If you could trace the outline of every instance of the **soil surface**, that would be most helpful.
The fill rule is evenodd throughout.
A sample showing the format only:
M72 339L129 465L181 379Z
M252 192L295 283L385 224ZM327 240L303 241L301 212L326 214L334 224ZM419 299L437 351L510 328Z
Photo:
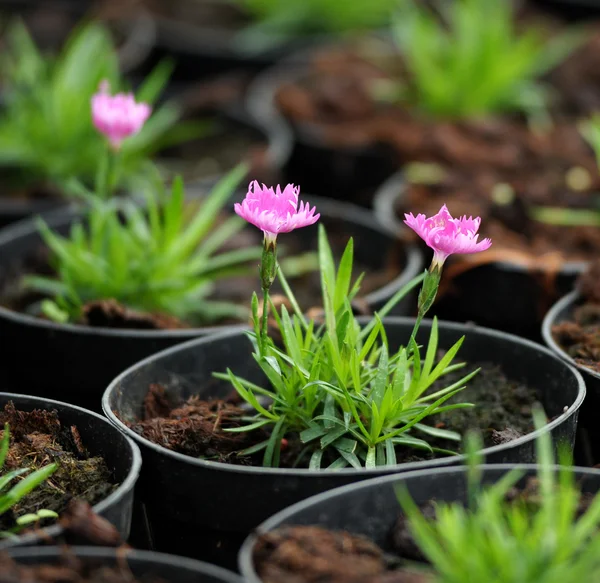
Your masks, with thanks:
M600 373L600 261L596 261L590 265L589 270L580 276L577 282L577 286L582 298L581 303L574 308L571 318L552 327L552 333L556 341L577 363L590 369L596 373Z
M0 555L0 580L13 583L143 583L169 583L165 580L157 577L150 572L140 579L134 577L127 565L126 552L122 552L122 559L116 567L101 566L98 561L78 559L66 547L63 559L55 564L43 564L35 566L27 566L18 564L7 554ZM177 583L173 579L171 583Z
M375 99L373 92L376 83L398 77L407 78L400 57L380 56L379 60L368 59L354 51L332 50L316 55L309 69L301 79L281 85L276 97L279 109L296 125L299 132L337 149L368 148L383 144L393 152L399 167L415 163L435 164L436 170L423 181L412 182L409 174L407 187L397 201L397 215L402 218L404 212L435 214L444 202L454 216L465 214L482 217L482 236L494 238L494 256L488 253L488 260L513 259L516 251L531 259L558 253L558 261L592 259L600 249L600 235L597 228L555 226L540 218L538 207L597 209L599 205L600 174L593 151L579 132L579 119L597 110L600 100L600 76L598 72L600 27L598 23L592 27L590 40L544 81L552 90L551 123L546 127L533 127L520 116L501 116L463 121L430 118L421 112L401 104L385 103Z
M194 396L184 402L170 395L168 390L159 385L151 385L144 403L144 411L140 420L128 423L132 430L155 443L176 452L227 463L260 466L262 462L262 453L241 457L238 452L265 440L268 435L262 430L246 433L231 433L222 430L243 425L239 418L246 412L240 408L238 395L233 391L229 399L206 401ZM537 398L536 392L521 384L507 379L497 366L483 364L481 371L472 379L465 390L452 398L448 403L475 403L475 408L454 410L430 418L427 422L437 427L457 431L463 436L468 429L477 429L481 432L486 447L508 442L532 431L531 408ZM301 463L296 466L298 455L304 446L296 435L288 435L281 455L281 467L303 467ZM433 454L410 448L397 448L398 463L426 460L445 454ZM470 365L463 370L451 373L433 385L432 391L439 390L457 381L478 366ZM460 450L460 443L432 438L427 440L432 446L452 451Z
M316 229L311 237L293 232L284 237L278 247L279 261L295 294L300 306L308 312L312 308L321 306L321 286L316 253L317 245ZM183 322L166 314L150 314L129 308L110 298L90 302L83 307L81 321L76 323L86 326L145 330L180 329L206 325L240 324L231 318L213 322ZM16 311L40 317L39 306L43 296L23 289L19 284L24 275L37 275L52 276L55 272L50 265L51 261L47 248L40 247L28 255L0 270L0 304ZM362 256L357 248L358 237L354 237L355 241L354 275L366 273L361 285L361 291L355 302L356 312L362 314L371 314L370 310L363 297L387 284L400 276L404 267L403 242L390 241L387 249L374 256L369 252ZM260 281L253 264L248 266L248 275L232 277L216 283L211 298L235 303L250 308L251 294L253 290L260 292ZM330 219L328 223L328 236L336 262L340 260L350 235L343 221ZM262 247L262 233L253 227L249 226L221 246L221 252L253 246ZM272 290L273 295L282 294L277 281ZM188 210L192 215L195 209L194 203L190 202ZM224 215L219 221L229 217Z
M0 518L0 530L6 530L14 526L16 518L24 514L36 512L41 509L53 510L60 515L67 507L71 499L79 499L93 505L104 499L116 489L117 485L113 483L111 473L103 458L90 455L82 441L76 426L66 427L62 425L56 411L38 410L27 412L17 410L11 401L0 414L0 427L8 422L10 433L10 445L3 472L29 466L33 471L54 462L58 463L58 468L47 481L27 495Z
M254 562L256 570L263 583L426 583L434 581L434 576L427 566L425 557L419 550L409 528L407 519L401 514L391 529L382 547L367 538L342 531L332 531L315 526L287 526L259 535L254 551ZM539 505L539 484L536 478L530 478L523 488L511 488L506 497L506 503L524 505L534 514ZM421 511L430 520L436 520L436 501L432 500L421 505ZM593 495L582 494L578 510L578 518L584 515L593 500Z

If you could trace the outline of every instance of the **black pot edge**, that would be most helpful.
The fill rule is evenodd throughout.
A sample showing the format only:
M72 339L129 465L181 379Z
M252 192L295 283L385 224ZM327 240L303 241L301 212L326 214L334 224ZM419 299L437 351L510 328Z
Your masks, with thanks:
M127 435L125 435L132 453L132 464L129 472L127 476L110 495L93 506L92 510L99 515L123 495L134 488L140 474L142 463L142 456L139 446ZM93 417L102 422L114 427L114 423L112 423L105 417L94 412L72 404L47 398L16 393L0 392L0 398L5 398L10 400L15 399L25 398L39 403L41 409L47 409L57 406L71 408ZM20 548L38 544L42 538L40 531L36 531L23 536L18 543ZM63 530L60 525L56 524L41 530L47 536L53 538L59 535Z
M468 469L464 466L459 467L447 467L418 470L364 480L336 488L313 496L296 503L275 514L259 525L252 534L247 537L242 545L238 554L238 567L242 575L248 583L258 583L262 581L255 572L252 557L252 553L258 534L270 531L288 518L311 506L317 501L330 500L345 495L347 492L370 488L375 485L385 485L390 483L401 482L413 478L425 477L432 474L449 474L459 472L463 473ZM477 467L484 472L491 470L508 471L515 469L527 471L535 471L539 466L535 464L484 464ZM587 473L600 476L600 470L590 468L574 467L573 471ZM553 466L554 471L558 471L562 466Z
M122 379L140 367L180 350L236 335L240 333L240 329L227 331L207 337L197 338L159 352L135 364L124 371L110 383L102 398L102 408L107 418L120 430L143 446L151 449L155 452L188 464L206 468L214 468L232 475L261 473L265 474L309 477L321 475L345 475L354 474L358 470L351 468L329 470L325 469L318 472L307 469L288 469L240 466L196 459L164 448L136 434L121 422L112 410L109 403L111 393L117 390ZM486 448L481 452L484 456L511 448L522 443L535 440L538 435L552 430L573 415L577 414L586 395L586 386L583 378L579 371L562 360L548 348L540 344L506 333L488 328L445 321L438 321L439 325L467 333L474 330L489 336L500 337L539 351L556 360L561 361L571 370L577 381L579 391L576 399L566 411L543 427L508 443ZM464 454L446 458L406 463L393 467L359 470L365 475L404 472L455 465L465 460ZM385 317L383 323L412 324L415 319L404 317ZM423 324L430 324L432 320L424 320Z
M376 218L380 225L384 226L388 231L393 232L399 237L407 230L402 222L396 218L395 207L395 203L401 194L405 181L403 171L398 171L385 182L381 186L374 195L373 204L373 211ZM564 263L558 273L569 276L575 276L581 273L587 269L589 262L584 261L580 262L571 261ZM518 264L506 261L490 263L496 267L496 268L507 272L528 273L527 269Z
M105 328L91 328L69 324L60 324L13 311L0 305L0 318L7 319L24 326L35 326L39 328L69 330L78 334L110 337L175 338L184 341L202 336L216 334L231 328L236 330L248 328L244 325L215 326L177 330L129 330ZM406 264L399 276L384 286L365 296L365 300L371 305L375 304L389 297L397 290L418 275L423 267L423 258L418 246L410 243L406 245ZM310 202L320 210L331 215L348 216L352 222L378 231L379 226L372 213L349 203L333 202L323 198L310 196ZM34 218L26 218L0 230L0 248L7 241L20 237L28 236L37 229ZM72 204L41 215L47 224L52 227L78 215L78 205ZM188 186L187 196L190 200L204 195L203 187L209 183L203 182ZM393 234L387 233L390 237L393 242Z
M152 563L160 563L176 567L183 567L216 577L220 577L224 582L235 583L241 582L239 576L218 566L186 557L157 552L131 549L124 552L120 549L88 546L67 547L68 551L79 557L93 559L135 559ZM19 547L6 550L10 557L16 559L34 556L46 559L52 559L64 555L66 549L62 547Z
M547 346L556 354L565 361L580 371L593 377L600 379L600 374L590 369L579 364L569 355L564 350L554 339L552 332L552 327L556 324L566 320L567 313L577 302L581 297L579 292L575 290L559 299L551 308L546 315L542 324L542 336Z

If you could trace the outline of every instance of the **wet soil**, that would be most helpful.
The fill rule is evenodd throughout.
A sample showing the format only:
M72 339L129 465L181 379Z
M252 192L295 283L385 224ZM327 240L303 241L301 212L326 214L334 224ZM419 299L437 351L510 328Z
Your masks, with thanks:
M282 239L278 247L278 257L301 307L307 311L321 305L320 273L318 272L316 230L311 235L291 233ZM84 307L80 324L86 326L144 330L181 329L205 325L224 325L240 322L229 318L211 322L183 322L167 314L151 314L131 309L110 298L90 302ZM23 289L20 282L24 275L38 275L51 276L56 272L51 266L48 248L41 247L0 269L0 304L16 311L40 316L39 304L43 296ZM366 273L361 285L361 291L355 302L357 313L368 315L371 311L363 297L387 284L400 276L404 267L404 242L390 241L388 248L374 257L368 249L363 258L355 248L354 274ZM252 290L260 291L260 280L253 264L248 265L248 274L229 278L216 283L210 298L235 303L249 308ZM334 256L339 261L350 236L343 219L327 219L328 235ZM262 245L262 233L253 227L249 226L221 246L221 252L248 247ZM272 290L273 295L281 294L282 290L277 281ZM190 202L187 213L194 214L196 203ZM230 215L224 215L218 221L224 220ZM355 247L359 241L355 235Z
M118 485L112 482L111 473L104 460L98 456L91 456L82 441L76 426L64 427L55 411L45 410L35 410L30 412L18 411L10 401L0 413L0 427L8 422L10 433L10 446L3 471L10 471L19 468L28 467L34 470L55 462L59 467L46 482L26 496L0 518L0 531L14 527L15 519L24 514L36 512L41 509L53 510L60 515L67 507L71 500L78 499L93 505L110 495Z
M238 452L265 440L269 435L262 430L246 433L230 433L222 430L228 427L241 427L240 417L247 413L242 409L237 394L233 391L227 400L202 400L196 395L184 402L160 385L151 385L145 401L141 419L131 422L125 421L132 430L155 443L176 452L226 463L260 466L262 462L262 453L242 457ZM470 382L466 390L451 399L448 403L474 403L474 408L453 410L430 418L427 422L437 427L456 431L463 435L471 428L481 431L485 447L508 442L532 431L531 408L537 400L536 392L530 388L506 378L497 366L483 364L482 369ZM298 457L304 446L296 435L288 435L282 448L281 467L304 467L301 462L297 464ZM398 463L427 460L445 454L434 454L406 447L397 447ZM457 381L478 366L470 365L463 371L455 371L433 385L432 391L439 390ZM460 450L460 443L438 439L427 439L432 446L452 451Z
M552 333L556 341L577 363L590 369L595 372L600 374L600 261L594 261L586 273L580 276L577 282L577 287L581 295L581 301L574 309L570 319L553 326Z
M399 167L414 163L436 164L443 176L418 184L409 184L397 204L397 214L423 212L431 216L445 202L454 216L464 214L482 217L482 236L493 236L495 254L504 251L507 261L515 250L532 259L558 252L560 261L592 259L600 249L599 229L591 227L556 227L541 221L536 213L537 207L599 209L600 174L592 150L580 134L577 122L599 107L600 79L598 72L600 26L594 24L591 39L545 80L555 97L551 110L552 126L533 128L520 116L500 116L461 122L429 118L421 112L399 104L383 103L374 99L373 90L377 83L405 73L400 57L381 57L379 61L369 60L354 51L334 50L317 55L303 77L281 86L276 97L279 109L292 121L304 139L315 140L336 149L369 149L384 144L393 153Z
M137 583L168 583L165 579L157 577L150 571L141 578L135 577L127 565L126 552L122 553L121 559L115 567L103 566L97 561L86 560L77 558L66 547L63 558L56 563L43 564L34 566L20 565L7 554L0 555L0 580L13 583ZM171 583L176 583L173 579Z
M386 541L380 546L367 538L342 531L332 531L315 526L287 526L259 535L254 551L254 565L263 583L424 583L433 582L435 578L411 533L405 516L401 514L391 528ZM536 478L530 478L523 488L511 488L506 497L506 503L524 505L533 515L539 506L539 484ZM430 520L436 520L436 501L432 500L420 505L421 512ZM583 494L580 500L577 517L583 516L590 506L593 499L593 495Z

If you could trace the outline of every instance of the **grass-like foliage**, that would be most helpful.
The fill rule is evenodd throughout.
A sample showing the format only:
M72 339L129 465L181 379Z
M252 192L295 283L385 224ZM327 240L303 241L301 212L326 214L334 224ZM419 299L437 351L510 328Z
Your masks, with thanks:
M10 442L10 432L8 424L4 424L3 439L0 443L0 515L5 513L52 475L57 468L56 463L50 464L31 472L31 468L19 468L9 471L4 470ZM27 514L17 518L17 526L8 531L0 532L0 537L5 538L15 534L23 527L44 518L57 518L57 513L47 510L41 510L34 514Z
M431 583L560 583L567 582L592 583L600 581L600 496L596 495L582 516L580 510L581 492L576 483L569 461L562 460L565 465L555 466L550 434L545 432L537 442L538 457L537 492L528 494L521 499L507 501L507 494L523 475L521 470L511 471L495 484L488 487L482 487L480 467L473 464L469 467L470 503L466 507L461 504L440 502L436 504L436 520L427 520L405 491L399 490L399 499L410 520L411 528L418 545L432 565L434 573ZM544 415L539 410L535 416L538 429L545 424Z
M550 38L532 25L518 32L515 16L514 3L510 0L497 1L475 0L437 1L435 12L419 0L401 0L394 21L395 38L410 74L401 96L428 115L456 119L461 119L506 112L524 112L531 116L544 116L549 94L539 82L540 77L564 60L582 41L584 37L579 30L571 30Z
M324 228L319 225L319 257L322 289L323 323L305 319L281 271L278 276L295 310L291 316L284 306L279 313L272 307L282 339L281 345L268 338L265 347L259 341L261 330L257 296L252 297L254 330L248 333L254 349L253 356L265 375L265 384L260 386L236 376L231 369L215 376L230 381L240 395L256 413L247 417L245 426L229 431L247 431L264 427L270 432L269 438L244 453L264 450L264 466L279 466L282 440L299 438L305 446L296 463L312 468L371 467L396 464L396 449L406 447L432 450L426 439L432 436L460 441L460 435L424 423L427 417L452 409L471 406L467 404L445 405L446 401L458 393L477 372L472 372L449 386L432 391L428 390L437 379L465 365L452 363L464 339L460 339L435 365L438 346L437 323L435 319L424 358L413 336L405 347L394 348L389 345L381 318L403 297L423 280L423 275L417 278L398 292L368 325L361 325L353 313L351 302L358 292L362 277L352 284L353 242L349 241L337 270Z
M247 309L227 302L212 301L209 297L217 280L247 272L251 269L251 261L261 257L261 247L249 247L219 253L224 243L244 227L244 221L235 215L218 224L217 219L247 171L244 166L239 166L223 178L206 197L192 219L186 220L184 205L184 188L181 179L174 180L170 196L158 185L146 191L145 206L139 206L132 201L100 200L92 195L87 197L90 207L85 221L74 222L68 236L63 236L51 230L40 217L39 224L42 236L52 253L57 278L30 276L24 281L27 286L53 298L42 303L42 309L52 319L63 322L75 322L80 318L82 306L90 301L112 299L131 309L152 313L168 314L194 324L209 323L223 317L248 317Z
M342 3L338 0L234 0L253 17L254 21L242 34L240 39L250 47L261 48L283 42L295 37L324 34L336 35L371 30L388 25L397 0L372 0L368 3L358 0L346 0Z
M60 54L54 57L42 54L21 22L15 20L6 33L7 47L1 58L4 103L0 116L0 166L10 171L16 183L44 182L60 186L74 177L90 185L95 181L99 161L106 155L106 140L93 126L89 99L97 92L101 81L107 78L113 92L126 89L119 73L117 55L109 31L99 23L84 24L74 30ZM120 185L125 188L142 179L149 163L149 157L163 147L204 131L195 124L178 125L182 113L175 104L167 103L156 109L139 134L125 141L119 156ZM136 91L137 100L153 104L163 92L173 66L165 60L155 68Z

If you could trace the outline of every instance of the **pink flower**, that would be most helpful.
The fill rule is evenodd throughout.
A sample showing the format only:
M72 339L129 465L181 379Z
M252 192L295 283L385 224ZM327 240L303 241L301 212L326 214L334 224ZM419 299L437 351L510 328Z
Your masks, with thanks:
M274 243L278 234L292 231L296 229L314 224L319 218L320 214L315 214L316 207L310 208L309 203L300 202L298 207L298 200L300 188L288 183L282 192L279 184L275 190L264 185L261 187L256 180L250 183L248 192L243 202L234 204L235 212L240 216L263 231L267 242Z
M108 138L111 145L115 150L119 149L124 139L139 132L150 115L151 107L145 103L136 103L134 95L121 93L111 96L109 92L109 82L105 80L100 85L99 92L91 97L92 118L95 127Z
M428 218L423 214L419 214L415 217L411 214L405 214L405 223L419 235L434 252L433 264L441 266L449 255L454 253L461 254L470 254L487 250L492 244L491 240L486 238L479 242L477 240L479 235L477 234L481 221L480 217L473 218L471 217L453 218L444 204L438 213L432 217Z

